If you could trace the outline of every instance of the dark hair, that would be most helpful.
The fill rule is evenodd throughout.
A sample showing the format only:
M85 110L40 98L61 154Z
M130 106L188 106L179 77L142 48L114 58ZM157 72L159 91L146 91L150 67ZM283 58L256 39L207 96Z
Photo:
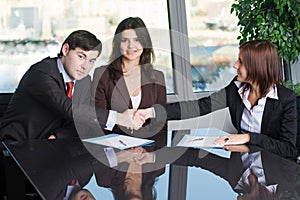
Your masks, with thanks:
M245 67L248 73L247 80L258 84L260 91L261 97L265 96L268 92L269 88L275 84L281 83L282 81L280 73L280 59L277 52L276 47L270 42L266 40L254 40L243 43L239 48L240 52L240 58L242 59L242 63ZM249 84L246 84L245 90L251 87Z
M142 173L142 183L141 187L142 197L143 200L156 200L157 198L157 193L156 189L154 185L158 181L158 177L156 176L162 175L156 171L152 172L146 172ZM111 190L113 194L115 200L128 200L134 197L138 198L140 196L137 196L131 193L126 193L124 187L124 180L117 179L113 179L112 182L111 186Z
M139 64L144 66L141 68L146 71L151 78L153 78L153 74L150 74L153 67L151 63L154 61L155 57L151 39L150 35L142 19L138 17L129 17L120 22L115 32L112 44L112 52L110 56L110 63L109 67L110 73L110 77L113 79L117 79L123 73L122 70L121 66L122 62L122 56L120 50L121 36L121 32L125 30L132 29L135 31L140 41L143 48L143 52L141 56Z
M93 34L85 30L78 30L73 32L65 39L65 40L62 45L62 46L67 43L69 46L70 50L73 50L78 47L79 48L85 51L86 51L94 50L99 51L99 56L102 50L102 44L100 40ZM59 52L58 57L62 57L63 56L62 49L61 47L60 54Z
M68 200L74 200L76 195L81 191L86 191L91 194L91 192L89 190L82 188L78 186L74 186L74 187L70 194L68 198Z

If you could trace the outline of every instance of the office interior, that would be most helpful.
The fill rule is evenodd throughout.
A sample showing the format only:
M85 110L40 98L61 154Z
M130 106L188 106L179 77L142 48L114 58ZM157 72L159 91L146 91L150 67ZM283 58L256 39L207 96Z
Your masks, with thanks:
M143 19L150 33L156 57L153 67L164 72L166 81L168 102L192 99L206 96L220 89L228 84L237 73L233 66L237 58L239 41L236 39L239 35L238 18L230 11L233 0L102 0L89 0L85 1L73 0L53 0L49 1L31 0L16 1L2 0L0 11L0 102L1 113L5 110L5 104L14 91L21 77L31 65L47 56L55 57L59 51L62 41L73 31L79 29L85 29L95 34L103 42L103 50L95 64L95 68L107 63L110 54L112 38L117 25L122 20L130 16L137 16ZM228 132L234 132L235 130L230 121L228 110L225 109L202 117L174 122L168 122L168 144L172 143L172 135L175 130L181 130L212 127ZM166 193L162 199L180 199L185 197L176 196L176 182L184 183L188 176L187 170L177 167L167 168L167 172L160 180L158 184L169 185L169 190L173 187L172 191L157 191ZM292 79L294 83L300 82L300 61L291 65ZM190 200L197 198L190 196ZM191 168L190 173L195 173Z

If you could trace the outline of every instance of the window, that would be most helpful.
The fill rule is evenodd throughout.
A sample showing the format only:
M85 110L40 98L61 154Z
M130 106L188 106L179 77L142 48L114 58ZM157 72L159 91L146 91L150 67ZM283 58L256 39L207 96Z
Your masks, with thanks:
M0 92L14 92L20 79L24 73L31 65L47 56L56 56L65 37L75 30L79 29L83 29L93 32L103 43L103 52L97 61L95 67L106 64L111 48L111 41L118 23L122 20L130 16L138 16L143 19L150 32L156 56L155 67L163 71L166 79L168 93L174 93L170 46L168 14L167 3L165 0L155 0L151 1L143 0L114 0L116 1L104 0L100 1L94 0L85 1L73 0L66 0L62 1L58 0L46 1L33 0L15 1L5 0L2 4L0 15L0 68L1 72L0 77L1 81L0 88Z
M239 33L237 22L237 18L234 14L230 14L231 5L234 0L187 0L186 4L187 22L189 39L190 57L192 80L192 84L193 92L215 91L227 85L236 73L236 72L232 67L237 57L238 49L238 44L237 37Z

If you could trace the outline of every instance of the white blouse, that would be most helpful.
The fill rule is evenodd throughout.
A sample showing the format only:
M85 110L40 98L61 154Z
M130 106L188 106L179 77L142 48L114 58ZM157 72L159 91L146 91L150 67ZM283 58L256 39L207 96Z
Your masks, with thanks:
M130 96L132 103L133 108L136 109L139 107L141 100L142 95L142 91L141 91L137 94L139 95L133 96L130 95Z
M277 88L275 84L275 87L270 87L269 91L265 97L259 99L257 105L256 105L251 108L251 104L248 100L249 93L249 89L244 92L246 93L242 94L243 88L240 82L236 81L235 83L238 87L239 89L239 93L245 106L242 117L241 122L241 128L243 133L259 133L261 132L261 128L262 118L266 102L266 100L269 96L269 98L278 99Z

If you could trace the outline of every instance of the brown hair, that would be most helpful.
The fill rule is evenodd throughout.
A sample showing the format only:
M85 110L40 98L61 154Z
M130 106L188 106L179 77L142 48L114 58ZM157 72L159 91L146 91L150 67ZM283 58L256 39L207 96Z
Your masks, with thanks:
M254 41L249 41L242 44L239 48L240 52L240 56L242 63L245 67L248 73L247 80L257 84L259 86L261 97L265 96L268 92L269 88L275 84L281 83L282 81L280 73L280 59L277 52L276 47L270 42L266 40L252 40ZM246 84L245 89L250 88L250 84Z
M140 65L143 65L143 68L148 76L152 79L154 78L152 72L153 67L151 63L155 60L155 56L150 35L142 19L138 17L129 17L121 21L116 30L114 36L112 44L113 48L112 47L112 52L110 56L110 63L109 68L110 72L110 76L113 80L119 78L117 77L123 74L121 66L122 62L122 56L120 51L121 33L122 31L130 29L133 29L136 33L143 47L143 52L140 59Z

